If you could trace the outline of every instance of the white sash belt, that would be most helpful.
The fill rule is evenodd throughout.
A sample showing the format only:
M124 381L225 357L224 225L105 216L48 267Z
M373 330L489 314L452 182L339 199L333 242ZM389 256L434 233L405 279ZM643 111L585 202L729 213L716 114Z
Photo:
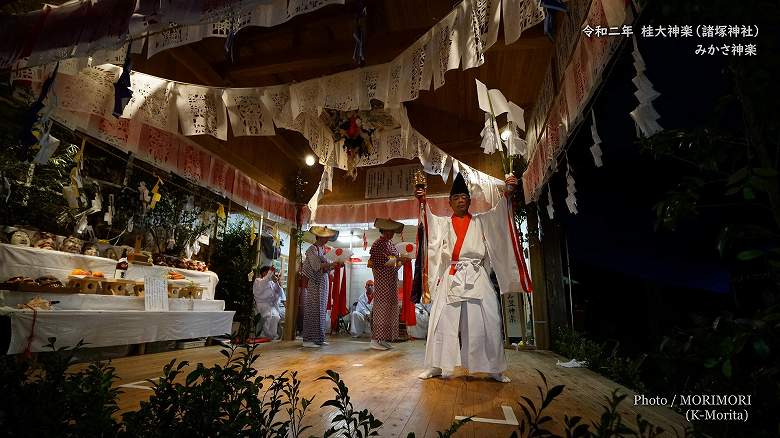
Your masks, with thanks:
M455 274L450 277L450 287L448 293L448 302L450 303L472 298L481 298L481 292L475 290L475 286L476 282L479 277L482 270L482 259L475 259L464 258L452 262L451 266L455 268Z

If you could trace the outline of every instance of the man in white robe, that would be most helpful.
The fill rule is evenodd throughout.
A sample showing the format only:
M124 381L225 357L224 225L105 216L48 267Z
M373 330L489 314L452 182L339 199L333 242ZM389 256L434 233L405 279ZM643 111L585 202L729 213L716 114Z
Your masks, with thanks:
M532 291L510 209L510 195L518 183L514 176L507 177L507 192L490 211L472 216L468 211L470 204L469 190L462 175L458 174L454 181L450 196L451 217L434 216L426 205L424 219L427 235L427 274L431 305L426 347L425 370L418 377L423 379L450 374L458 365L473 373L478 372L487 373L498 382L510 382L509 378L502 373L507 370L502 339L501 315L499 301L488 274L491 268L495 271L501 293ZM417 188L416 195L421 203L425 204L425 188Z
M255 305L256 313L261 315L262 327L260 336L272 339L276 339L278 335L278 326L281 319L281 315L279 311L279 301L284 292L278 282L274 272L270 267L266 266L260 269L259 275L255 280L253 284L253 292L255 300Z
M368 280L365 285L366 289L360 296L357 301L355 309L351 315L350 331L353 338L359 337L363 335L371 335L370 317L372 308L373 292L374 284L373 280Z

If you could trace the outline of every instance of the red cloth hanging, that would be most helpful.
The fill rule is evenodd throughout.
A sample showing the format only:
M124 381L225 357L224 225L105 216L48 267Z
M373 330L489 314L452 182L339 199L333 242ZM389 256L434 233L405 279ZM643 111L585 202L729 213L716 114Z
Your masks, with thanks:
M341 278L341 265L337 264L334 269L333 273L332 284L333 286L330 290L332 299L330 301L331 307L328 308L331 310L331 328L332 332L336 332L338 329L338 323L340 316L341 303L340 301L342 281Z
M406 326L412 326L416 325L416 321L415 306L412 300L413 277L412 272L412 261L406 261L403 266L403 296L401 313L402 317L402 320Z
M347 275L345 270L343 277L342 275L341 284L339 298L340 304L339 308L341 309L341 316L345 316L349 314L349 310L348 308L346 295L347 293L347 283L346 279Z

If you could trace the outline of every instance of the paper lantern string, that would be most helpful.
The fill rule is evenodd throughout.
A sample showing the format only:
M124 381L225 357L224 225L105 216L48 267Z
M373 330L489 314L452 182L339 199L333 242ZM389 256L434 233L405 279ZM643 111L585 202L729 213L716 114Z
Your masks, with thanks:
M545 16L544 19L544 32L552 41L554 34L554 12L557 11L564 12L568 12L567 8L561 1L555 0L541 0L540 4L544 9Z
M114 99L113 116L117 118L121 117L124 111L124 109L131 99L133 95L133 92L131 88L130 73L132 66L132 58L131 53L132 43L128 43L128 47L125 59L122 68L122 72L114 86Z

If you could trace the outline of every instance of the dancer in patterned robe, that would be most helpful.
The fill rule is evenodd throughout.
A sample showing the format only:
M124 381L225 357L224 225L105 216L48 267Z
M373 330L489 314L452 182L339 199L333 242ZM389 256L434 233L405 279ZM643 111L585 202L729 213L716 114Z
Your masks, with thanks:
M371 348L379 350L386 350L391 348L390 342L398 337L399 317L397 284L398 280L398 270L407 259L399 258L399 253L391 240L394 234L402 231L404 224L388 219L376 219L374 226L380 230L382 235L371 247L368 265L372 269L375 281L374 302L372 317L372 337Z
M315 237L315 244L310 246L306 252L302 272L308 279L308 286L306 290L303 324L303 346L315 348L328 345L325 341L326 315L326 308L329 290L328 272L335 267L335 263L329 263L325 257L324 247L327 242L336 240L339 233L326 227L314 226L309 230Z

